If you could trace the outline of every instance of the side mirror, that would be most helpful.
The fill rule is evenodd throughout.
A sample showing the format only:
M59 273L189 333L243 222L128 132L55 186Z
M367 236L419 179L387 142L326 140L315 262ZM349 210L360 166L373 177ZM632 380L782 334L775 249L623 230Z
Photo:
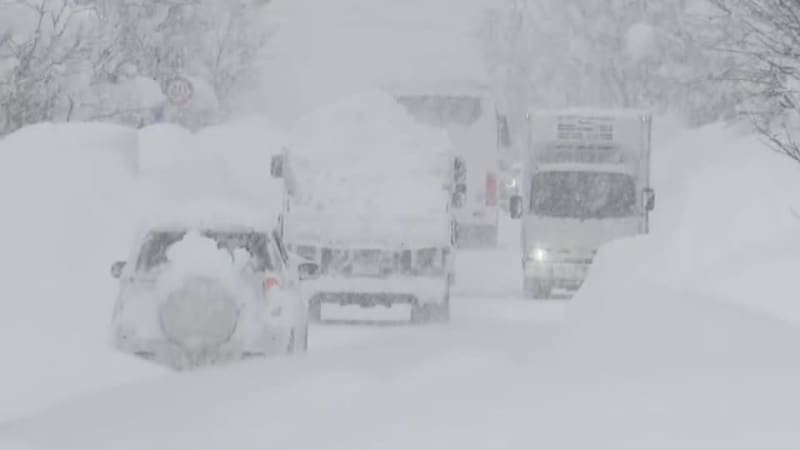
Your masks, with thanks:
M656 198L655 191L651 188L646 188L644 191L644 198L645 208L647 212L652 212L655 208L655 204Z
M299 264L297 268L299 277L301 281L315 280L315 279L319 278L319 265L315 263L311 262L304 262Z
M270 171L272 178L282 178L284 171L284 159L282 155L274 155L271 160L271 164Z
M113 278L117 279L121 278L121 277L126 265L126 262L122 261L118 261L114 263L113 263L110 271Z
M509 212L512 219L519 219L523 216L524 208L523 203L523 199L520 195L515 195L510 198L509 208Z
M458 209L463 208L466 202L466 193L467 189L465 184L457 184L454 191L452 195L451 204L451 208Z

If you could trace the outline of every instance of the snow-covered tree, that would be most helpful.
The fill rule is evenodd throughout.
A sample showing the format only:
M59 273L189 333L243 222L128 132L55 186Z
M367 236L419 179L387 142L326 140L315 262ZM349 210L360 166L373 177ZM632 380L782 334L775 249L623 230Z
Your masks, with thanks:
M500 82L515 92L508 94L513 98L523 98L532 106L562 106L577 105L650 108L659 111L678 111L686 114L692 122L699 123L714 120L730 108L732 92L714 81L715 72L724 61L709 49L711 35L706 31L707 21L702 5L707 0L663 0L658 2L642 0L508 0L492 11L487 22L490 65L499 68L498 77Z
M711 0L723 20L726 40L721 46L722 50L736 57L739 63L728 75L729 79L735 81L746 94L744 110L758 131L772 143L776 149L800 163L800 143L797 136L800 131L800 0Z
M194 127L206 125L229 113L234 107L232 100L236 94L247 90L253 82L259 52L268 37L268 30L261 22L264 2L256 0L0 0L0 134L40 121L79 120L109 120L137 126L157 120L170 120ZM193 86L194 97L191 102L179 105L166 105L165 88L175 78L187 79Z
M0 135L17 129L27 124L45 121L69 120L77 100L73 95L74 88L84 82L82 78L86 71L86 63L92 50L92 33L97 23L92 10L72 0L1 0L0 5L0 74Z
M257 53L265 43L268 35L259 21L262 5L249 0L95 0L100 6L107 21L106 33L108 45L106 67L102 74L106 79L115 81L121 70L155 80L162 85L177 76L201 82L197 89L205 91L205 85L210 85L216 98L213 102L222 108L230 108L228 101L237 90L246 87L254 71Z

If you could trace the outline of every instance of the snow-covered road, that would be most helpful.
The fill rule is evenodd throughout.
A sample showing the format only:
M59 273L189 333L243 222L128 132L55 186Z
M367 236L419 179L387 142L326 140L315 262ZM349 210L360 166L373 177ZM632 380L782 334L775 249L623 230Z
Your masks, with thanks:
M318 326L313 329L314 348L306 357L255 361L135 383L85 396L27 420L9 423L3 428L7 436L41 449L80 450L107 449L316 449L475 449L582 448L713 449L792 448L800 439L795 421L800 409L800 368L795 345L800 336L796 329L701 298L684 299L668 293L607 292L596 303L576 308L567 325L562 321L563 303L529 303L507 300L456 298L454 322L447 326L413 327Z
M459 251L452 323L444 326L314 326L308 356L255 361L179 375L112 351L106 340L115 287L107 266L126 252L136 219L157 199L162 206L181 201L194 192L251 193L263 205L276 208L275 189L262 171L279 140L263 135L261 122L204 132L203 142L236 142L236 152L171 154L159 145L169 128L132 131L90 126L36 126L1 141L0 203L15 214L0 222L3 251L0 291L0 349L5 363L0 375L0 450L291 449L528 449L537 447L575 449L800 449L800 396L796 289L792 283L797 264L797 221L788 212L798 193L796 171L753 141L716 126L691 133L656 154L655 177L660 198L650 237L616 243L603 249L583 292L572 303L521 301L517 223L503 220L501 249ZM155 144L151 155L177 158L178 171L133 164L127 138Z

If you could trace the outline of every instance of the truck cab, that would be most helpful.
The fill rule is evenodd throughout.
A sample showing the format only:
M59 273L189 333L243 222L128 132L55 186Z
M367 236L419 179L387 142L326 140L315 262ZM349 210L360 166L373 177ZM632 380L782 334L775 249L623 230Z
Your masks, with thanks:
M650 185L650 149L651 117L648 113L625 111L572 110L568 111L533 111L528 115L529 141L521 194L511 198L509 207L512 217L521 219L522 266L524 273L524 292L533 299L570 298L583 284L598 248L613 240L648 233L649 213L654 209L655 195Z

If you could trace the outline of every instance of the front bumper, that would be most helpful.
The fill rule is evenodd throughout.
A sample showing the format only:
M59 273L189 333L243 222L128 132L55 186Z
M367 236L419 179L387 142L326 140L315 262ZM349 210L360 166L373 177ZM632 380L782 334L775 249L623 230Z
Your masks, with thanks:
M588 275L590 264L586 263L577 263L539 262L527 261L524 270L525 278L529 280L534 280L539 284L545 285L551 288L569 290L573 291L579 289Z
M401 276L388 278L348 277L326 277L306 283L311 305L326 303L345 305L358 305L363 307L388 306L395 304L409 304L413 306L431 305L441 305L446 301L446 297L449 287L449 280L447 276L435 277L415 277Z

